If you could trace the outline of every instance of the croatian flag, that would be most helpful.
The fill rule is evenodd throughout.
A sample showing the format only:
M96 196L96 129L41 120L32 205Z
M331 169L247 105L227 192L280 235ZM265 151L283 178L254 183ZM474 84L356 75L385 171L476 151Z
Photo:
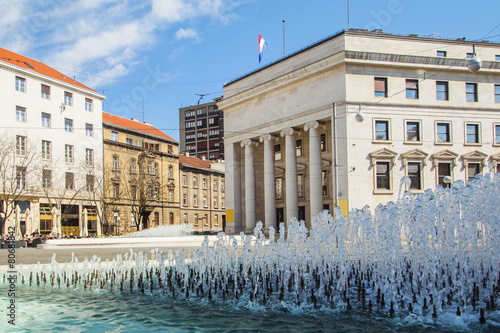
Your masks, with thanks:
M266 41L263 38L260 34L258 35L259 41L259 63L260 63L263 56L263 53L267 45Z

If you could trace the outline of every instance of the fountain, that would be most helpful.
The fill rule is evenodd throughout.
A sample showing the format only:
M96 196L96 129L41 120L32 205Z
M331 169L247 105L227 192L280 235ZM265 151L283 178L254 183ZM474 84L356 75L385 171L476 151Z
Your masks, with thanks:
M59 264L54 257L50 266L39 265L20 269L19 280L26 285L85 291L105 290L109 293L125 295L151 295L156 299L160 299L242 307L255 306L262 310L308 313L348 313L387 318L417 318L424 321L460 317L471 323L485 323L499 326L498 298L500 279L500 174L477 177L465 185L461 180L444 189L428 190L419 194L404 192L398 201L376 207L372 213L368 207L351 211L347 218L337 208L333 217L325 211L313 218L311 230L307 229L303 221L291 220L287 231L281 223L278 236L271 226L268 239L264 236L262 222L257 222L253 237L248 235L230 236L220 232L212 247L206 237L200 249L179 250L162 253L157 250L119 255L111 261L102 262L97 256L80 262L75 258L69 263Z

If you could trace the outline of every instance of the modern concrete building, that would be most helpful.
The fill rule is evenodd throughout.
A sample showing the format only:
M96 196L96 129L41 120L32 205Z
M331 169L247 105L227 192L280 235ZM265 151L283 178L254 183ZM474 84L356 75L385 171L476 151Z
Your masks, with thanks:
M219 111L216 102L221 99L219 97L212 102L199 105L190 106L179 109L180 146L181 153L187 152L193 157L204 158L210 160L224 159L224 153L223 138L224 134L223 119L223 113Z
M205 233L210 232L218 232L224 230L225 222L225 192L224 163L204 160L199 158L193 157L188 153L179 156L180 168L180 181L181 213L183 218L183 222L187 224L192 224L192 231Z
M408 189L415 192L444 185L444 177L467 181L479 173L498 172L500 159L500 44L459 40L390 35L377 30L372 32L352 29L338 33L226 84L222 101L217 103L225 116L225 137L227 233L251 232L257 220L262 220L267 228L296 216L310 225L312 216L338 205L346 215L351 208L373 207L397 199L401 179L406 175L412 180ZM476 72L468 71L467 63L475 54L482 60L482 68Z
M20 224L20 228L23 234L39 229L41 233L47 234L54 230L54 206L58 209L57 216L61 219L62 228L58 232L77 235L83 231L84 212L88 223L87 228L90 233L100 233L96 215L97 203L88 199L90 193L100 193L100 188L95 188L93 180L102 175L94 167L95 163L101 163L103 154L101 125L102 121L102 102L105 97L92 89L42 63L7 50L0 48L0 108L2 116L0 182L1 218L6 218L6 225Z
M135 119L129 119L103 112L104 173L104 203L103 213L105 222L103 228L103 232L113 234L136 231L163 225L180 224L179 199L179 165L178 142L148 123L142 123Z

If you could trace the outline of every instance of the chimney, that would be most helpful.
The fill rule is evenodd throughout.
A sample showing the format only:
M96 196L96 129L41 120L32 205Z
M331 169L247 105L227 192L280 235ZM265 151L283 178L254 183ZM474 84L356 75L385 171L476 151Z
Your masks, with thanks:
M186 157L189 157L190 155L189 151L185 151L184 154Z
M141 122L139 120L135 118L131 118L131 120L138 122Z
M205 155L201 156L201 158L204 162L206 159L206 157L204 156Z

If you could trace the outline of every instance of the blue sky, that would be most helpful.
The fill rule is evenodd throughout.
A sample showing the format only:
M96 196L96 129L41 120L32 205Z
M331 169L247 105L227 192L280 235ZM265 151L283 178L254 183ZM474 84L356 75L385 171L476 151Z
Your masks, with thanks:
M276 0L144 0L133 1L113 0L0 0L0 46L43 62L105 95L104 111L129 118L133 117L150 122L174 138L179 140L178 121L178 108L198 103L201 94L206 94L200 102L207 102L222 95L223 84L276 60L276 56L267 48L262 63L258 63L258 32L262 35L279 58L283 55L283 20L285 20L285 52L289 54L347 27L347 0L312 0L308 1ZM484 39L500 42L500 0L467 1L463 0L350 0L350 28L382 29L386 32L400 34L436 35L446 38Z

